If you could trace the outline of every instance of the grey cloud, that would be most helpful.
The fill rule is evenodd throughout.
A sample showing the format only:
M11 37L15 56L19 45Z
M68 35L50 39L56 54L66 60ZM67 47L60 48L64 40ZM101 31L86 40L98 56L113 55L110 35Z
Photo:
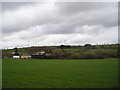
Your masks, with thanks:
M64 37L66 39L68 44L72 44L93 43L99 43L106 40L106 41L111 42L115 42L116 38L117 22L117 10L116 3L90 3L92 2L84 3L80 3L82 2L77 3L71 2L64 3L58 2L60 3L47 3L49 4L43 3L39 3L33 4L31 3L22 5L22 3L20 3L17 7L17 4L9 9L10 5L3 5L7 8L4 9L3 16L3 36L5 37L4 41L9 42L9 40L16 40L14 41L20 40L24 44L23 40L30 40L34 42L38 42L42 44L47 45L49 41L49 44L61 44ZM110 38L110 33L114 33L115 38ZM11 4L14 5L14 4L15 3ZM102 34L104 33L105 35Z
M92 26L96 27L97 26L101 26L94 30L94 32L85 32L88 33L94 33L92 34L99 32L99 30L102 26L102 28L106 27L106 28L117 26L117 13L114 14L110 13L106 13L106 15L104 15L105 13L105 11L101 12L103 11L100 12L84 13L81 15L80 15L73 17L65 17L69 19L65 19L64 21L61 21L61 23L55 24L46 24L44 29L42 30L45 30L46 33L51 33L52 35L52 33L56 34L54 33L59 34L65 34L76 33L76 27L82 27L86 25L88 26ZM83 33L87 30L83 29L78 29L81 31L78 33ZM89 17L88 15L89 13Z
M66 2L66 3L64 2L62 3L57 3L57 7L58 6L60 10L60 14L62 15L66 15L68 17L74 15L76 16L76 14L81 15L80 17L77 17L77 21L79 20L81 24L102 24L104 26L111 26L111 27L115 25L117 25L118 16L117 12L118 13L117 9L118 7L117 3L109 2L68 2L70 3Z
M18 32L18 31L27 29L31 27L33 27L37 25L44 25L46 26L44 29L46 33L52 33L56 34L63 33L74 33L76 27L87 25L101 25L107 27L111 27L117 25L117 11L114 9L116 9L114 5L116 4L114 3L93 3L89 2L85 3L81 2L73 3L75 2L60 3L60 2L55 4L56 6L56 10L50 11L48 12L50 13L44 13L44 11L40 11L39 9L40 7L36 8L39 10L36 10L36 13L32 13L31 11L28 13L23 13L23 17L21 13L20 15L22 16L13 17L17 15L12 15L9 17L7 18L12 18L11 21L9 21L5 20L5 25L3 21L3 33ZM64 15L61 13L66 13L71 14L69 13L73 14L74 12L74 15ZM27 15L25 14L33 14L33 16L27 17ZM34 6L33 4L33 10L34 8L35 10ZM12 22L13 22L13 24L11 24ZM50 3L49 5L51 5ZM77 9L77 13L76 11ZM4 21L4 17L3 20ZM110 10L112 11L109 11ZM14 19L15 17L15 20Z
M85 12L91 10L96 11L94 10L99 10L107 8L112 8L116 6L117 7L116 5L118 4L114 2L58 2L54 4L59 8L60 8L61 13L63 14L67 14L67 15L71 14L75 14L81 12Z
M41 3L39 3L36 5L23 7L17 10L10 11L4 12L3 13L3 33L17 32L21 30L27 29L28 28L33 27L37 25L40 25L48 23L54 19L51 18L55 18L52 16L53 13L51 9L49 9L50 6L46 9L42 11L41 12L42 8L44 9L45 7L40 7L44 5ZM48 8L48 12L47 10Z
M2 2L2 9L3 13L5 11L11 10L9 11L15 10L19 8L27 5L32 5L37 3L31 2Z

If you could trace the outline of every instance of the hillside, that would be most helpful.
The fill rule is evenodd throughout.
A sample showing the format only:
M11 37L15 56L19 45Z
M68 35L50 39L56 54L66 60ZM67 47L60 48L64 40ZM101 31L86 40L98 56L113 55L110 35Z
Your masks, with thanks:
M56 58L60 59L58 58L63 59L85 59L83 58L87 59L102 58L100 59L105 58L117 58L118 56L118 50L119 52L118 48L120 46L116 44L112 45L114 44L108 45L93 45L87 44L83 46L78 45L80 46L71 46L69 45L65 46L67 45L55 46L51 46L35 47L19 48L18 49L19 54L22 55L31 55L38 52L43 51L45 51L47 53L51 53L52 55L52 57L50 58L58 59ZM7 50L2 50L2 57L5 58L12 58L13 54L12 56L12 52L14 52L14 49L5 49Z

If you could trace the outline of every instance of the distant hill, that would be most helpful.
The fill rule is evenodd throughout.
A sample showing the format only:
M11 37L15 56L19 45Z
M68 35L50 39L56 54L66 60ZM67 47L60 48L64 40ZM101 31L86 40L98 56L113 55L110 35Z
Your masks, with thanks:
M62 58L78 59L83 58L81 59L87 58L87 59L91 58L89 59L94 58L117 58L119 56L118 53L119 49L118 47L120 46L119 44L115 44L101 45L95 45L87 44L83 46L80 45L76 46L67 45L55 46L40 46L42 47L35 46L22 48L18 48L18 51L20 55L28 54L31 55L38 52L43 51L45 51L47 53L52 53L54 59L55 58L59 58L64 59ZM14 49L5 49L7 50L2 50L2 57L5 58L12 58L12 52L14 52Z

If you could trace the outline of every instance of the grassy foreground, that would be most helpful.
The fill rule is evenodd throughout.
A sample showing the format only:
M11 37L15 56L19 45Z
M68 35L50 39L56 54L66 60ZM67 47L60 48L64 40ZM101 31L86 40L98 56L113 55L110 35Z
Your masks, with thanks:
M118 60L116 59L109 59L91 60L44 60L18 59L4 59L2 60L3 68L2 66L3 72L2 76L3 78L3 88L114 88L118 87Z

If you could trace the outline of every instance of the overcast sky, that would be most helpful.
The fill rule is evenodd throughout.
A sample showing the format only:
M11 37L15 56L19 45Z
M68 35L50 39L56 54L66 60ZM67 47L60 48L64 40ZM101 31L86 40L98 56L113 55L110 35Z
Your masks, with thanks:
M50 3L44 2L39 3L27 2L6 2L2 3L2 33L3 39L2 37L3 48L8 48L17 46L19 47L41 45L39 46L46 45L59 45L63 44L76 45L83 45L88 43L93 44L100 44L117 43L118 41L118 7L117 2L48 2Z

